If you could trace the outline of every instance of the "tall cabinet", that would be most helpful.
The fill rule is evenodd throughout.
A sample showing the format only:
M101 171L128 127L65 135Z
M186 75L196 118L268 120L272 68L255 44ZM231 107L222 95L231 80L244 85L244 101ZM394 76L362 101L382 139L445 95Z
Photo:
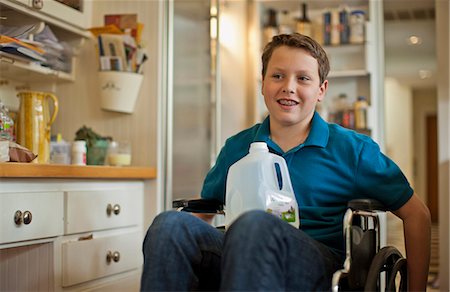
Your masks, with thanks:
M260 121L266 113L263 98L260 91L261 83L261 67L260 56L265 43L264 32L268 25L268 16L271 10L277 12L277 29L284 25L287 17L292 30L296 32L296 23L302 15L301 4L306 4L308 17L311 22L313 33L312 37L321 42L329 57L331 69L328 78L329 84L327 94L322 106L325 118L331 117L325 113L331 113L336 110L336 100L341 96L345 96L349 105L353 104L359 95L365 97L369 103L367 127L362 132L369 135L382 145L383 127L382 109L383 105L384 56L383 51L383 14L382 1L373 0L331 1L285 1L255 0L251 2L250 35L250 42L254 45L250 47L253 65L253 83L251 90L254 101L254 121ZM357 44L353 43L337 44L332 45L323 43L325 29L324 22L324 14L329 13L338 18L340 13L333 12L347 10L347 18L351 15L352 11L362 11L365 17L364 30L364 41ZM334 24L332 19L330 29L339 29L339 19Z

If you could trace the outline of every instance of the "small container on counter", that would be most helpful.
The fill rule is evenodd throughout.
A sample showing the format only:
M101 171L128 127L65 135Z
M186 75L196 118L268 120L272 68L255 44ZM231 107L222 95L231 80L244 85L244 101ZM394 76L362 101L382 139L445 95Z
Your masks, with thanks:
M72 143L72 164L75 165L86 165L86 141L82 140L77 140Z
M131 165L131 147L130 143L126 142L123 142L111 141L109 145L107 156L107 165L116 166L127 166Z
M50 143L50 163L55 164L70 164L71 162L71 146L69 142L63 141L53 141L51 142Z

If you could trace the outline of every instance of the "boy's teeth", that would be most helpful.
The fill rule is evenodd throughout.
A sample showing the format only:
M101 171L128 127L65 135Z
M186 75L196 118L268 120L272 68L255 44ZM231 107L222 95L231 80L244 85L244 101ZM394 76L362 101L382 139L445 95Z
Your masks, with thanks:
M282 99L283 100L279 100L279 103L283 105L295 105L296 103L296 102L292 100L288 100Z

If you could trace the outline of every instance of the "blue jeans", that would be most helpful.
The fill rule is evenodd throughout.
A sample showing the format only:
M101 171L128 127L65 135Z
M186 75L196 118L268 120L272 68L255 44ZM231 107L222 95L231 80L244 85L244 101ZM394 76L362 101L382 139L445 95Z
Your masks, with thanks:
M319 291L330 290L332 273L341 267L341 260L325 246L314 240L302 231L291 226L272 215L262 211L251 211L244 214L235 221L224 234L203 221L185 212L168 211L157 216L148 231L143 245L144 265L141 283L141 291L181 291L194 290L279 291Z

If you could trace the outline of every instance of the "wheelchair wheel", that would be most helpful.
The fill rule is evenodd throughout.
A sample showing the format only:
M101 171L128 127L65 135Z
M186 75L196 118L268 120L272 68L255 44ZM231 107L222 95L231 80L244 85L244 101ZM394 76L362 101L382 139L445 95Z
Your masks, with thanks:
M400 273L401 278L399 285L399 291L406 291L407 287L407 275L406 260L396 248L388 246L381 249L375 256L371 264L367 278L365 286L364 291L374 291L378 290L380 285L379 281L379 277L382 272L386 272L386 291L396 291L396 282L395 282L397 274Z

